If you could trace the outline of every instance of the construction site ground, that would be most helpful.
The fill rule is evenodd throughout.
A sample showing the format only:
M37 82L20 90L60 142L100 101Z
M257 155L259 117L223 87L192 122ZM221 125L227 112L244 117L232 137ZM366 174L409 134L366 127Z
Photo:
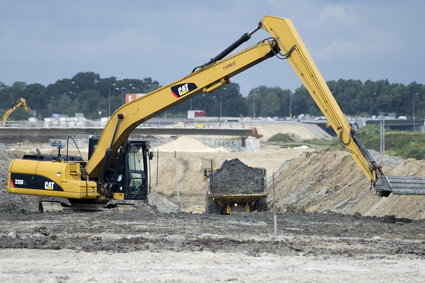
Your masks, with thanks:
M287 212L278 216L278 235L274 236L272 213L254 213L247 215L224 216L186 213L156 213L141 209L135 212L119 213L106 212L53 214L49 213L5 214L0 215L0 281L5 282L138 282L146 281L159 282L193 282L197 281L240 282L371 282L422 282L425 275L424 261L425 251L425 222L395 219L391 217L377 218L363 217L330 213L312 214Z
M369 187L368 181L346 151L322 152L307 148L291 149L265 145L255 153L205 149L196 140L184 139L179 141L186 146L190 143L191 152L180 151L178 138L171 149L163 148L151 162L151 205L139 202L135 211L119 213L113 211L45 213L38 213L38 197L5 194L7 165L13 156L19 157L25 149L32 151L36 146L29 144L0 145L0 282L137 282L243 282L266 281L293 282L422 282L425 274L425 196L393 196L379 199ZM277 234L274 233L273 212L226 215L204 215L206 184L203 179L203 168L220 166L225 159L237 158L249 166L266 168L268 177L269 205L275 204L277 215ZM404 160L374 153L388 175L425 176L425 161Z

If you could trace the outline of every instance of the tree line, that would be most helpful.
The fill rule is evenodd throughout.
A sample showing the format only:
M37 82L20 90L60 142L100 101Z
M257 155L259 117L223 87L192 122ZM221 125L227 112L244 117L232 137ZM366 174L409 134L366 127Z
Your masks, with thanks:
M16 82L9 86L0 82L0 114L4 113L20 97L26 98L30 107L35 111L37 118L41 119L56 114L72 116L76 113L84 113L85 117L91 119L96 119L107 116L123 104L125 93L147 93L161 87L160 83L148 77L143 79L125 79L119 80L115 77L101 78L99 74L92 72L81 72L70 78L62 79L46 86L38 83L28 84L24 82ZM301 86L293 91L276 87L259 86L250 90L246 96L242 94L238 84L231 83L211 93L202 93L162 114L168 117L185 117L188 110L206 110L207 116L228 117L285 117L306 114L317 116L322 116L321 112L305 88ZM414 82L407 85L398 83L391 83L387 80L372 81L348 80L327 81L330 89L344 113L351 116L361 116L365 117L382 113L396 113L397 116L416 117L417 119L425 117L425 86ZM10 117L14 120L25 119L29 116L22 109Z

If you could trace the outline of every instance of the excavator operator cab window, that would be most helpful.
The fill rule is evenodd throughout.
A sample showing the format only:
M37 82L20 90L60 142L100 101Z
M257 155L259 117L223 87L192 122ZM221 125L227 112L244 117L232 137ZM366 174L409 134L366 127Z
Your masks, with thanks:
M143 146L139 145L129 144L127 150L126 162L127 168L127 182L126 198L131 199L143 198L147 191L146 161L146 157L145 152Z

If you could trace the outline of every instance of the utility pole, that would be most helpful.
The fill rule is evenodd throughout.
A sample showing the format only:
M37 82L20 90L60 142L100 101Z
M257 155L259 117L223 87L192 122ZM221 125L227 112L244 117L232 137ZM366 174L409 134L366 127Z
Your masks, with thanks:
M116 83L114 83L109 87L108 92L108 117L112 116L111 115L111 95L110 97L111 92L111 88L114 87L115 87Z
M415 116L415 98L420 94L416 93L415 94L413 97L412 102L413 112L412 110L413 126L413 130L415 133L416 129Z
M375 92L373 93L369 96L369 105L370 103L369 108L369 114L371 118L372 116L372 102L373 98L372 100L373 96L377 95L376 94Z
M292 96L290 92L289 95L289 117L292 118L292 105L291 96Z
M385 153L385 119L384 114L385 113L381 112L381 120L382 118L380 125L380 153Z

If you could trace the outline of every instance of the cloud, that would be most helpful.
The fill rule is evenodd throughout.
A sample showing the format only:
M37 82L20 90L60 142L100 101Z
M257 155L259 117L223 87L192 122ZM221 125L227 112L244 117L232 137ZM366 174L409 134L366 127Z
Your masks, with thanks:
M349 26L353 26L359 23L357 15L358 11L354 5L347 5L339 4L337 5L326 5L324 9L320 12L320 21L323 23L331 23L337 25L341 24Z
M340 38L332 40L317 52L320 59L327 60L343 60L348 61L359 57L366 58L376 57L383 58L389 58L401 53L405 45L401 38L401 35L396 32L376 30L365 33L360 33L354 36L354 35L349 38Z

